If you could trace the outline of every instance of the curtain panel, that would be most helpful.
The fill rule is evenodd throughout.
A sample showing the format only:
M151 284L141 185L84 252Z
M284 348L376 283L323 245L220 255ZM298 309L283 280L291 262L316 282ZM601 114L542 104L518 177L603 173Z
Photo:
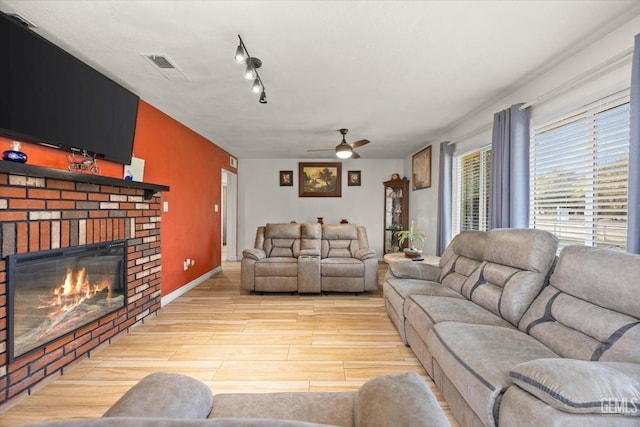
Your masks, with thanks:
M517 104L495 114L493 127L491 169L489 223L489 228L529 228L529 207L530 202L529 185L530 108L520 109L523 104Z
M450 242L452 230L452 189L453 173L452 169L453 163L453 154L455 146L447 141L440 144L439 167L438 202L437 227L436 250L436 255L441 256Z
M627 225L627 252L640 254L640 34L635 36L635 44L632 62L631 90L630 97L630 130L629 163L628 202Z

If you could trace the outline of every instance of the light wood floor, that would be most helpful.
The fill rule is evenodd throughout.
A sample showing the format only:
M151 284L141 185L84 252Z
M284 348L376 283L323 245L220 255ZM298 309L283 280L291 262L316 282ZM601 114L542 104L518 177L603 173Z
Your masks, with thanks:
M100 416L127 390L146 375L156 371L183 373L204 381L214 393L232 392L327 391L356 390L366 381L377 376L415 371L427 380L453 426L458 426L441 395L418 361L409 347L405 346L385 312L382 291L356 296L352 294L335 294L314 296L282 294L253 295L239 289L240 262L225 262L221 272L161 309L160 313L64 372L61 376L0 415L0 426L12 426L41 421ZM386 270L386 264L380 264L380 283Z

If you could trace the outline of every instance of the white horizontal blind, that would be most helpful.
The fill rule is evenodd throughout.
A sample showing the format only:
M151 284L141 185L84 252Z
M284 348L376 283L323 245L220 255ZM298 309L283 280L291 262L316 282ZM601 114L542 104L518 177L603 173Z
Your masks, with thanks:
M560 248L572 244L626 249L629 136L630 111L629 106L629 90L626 89L563 117L532 129L530 173L531 185L531 227L550 231L560 239Z
M491 152L490 148L485 148L464 155L456 156L454 164L455 169L454 184L455 191L454 196L452 227L454 236L465 230L486 230L488 226L489 191Z

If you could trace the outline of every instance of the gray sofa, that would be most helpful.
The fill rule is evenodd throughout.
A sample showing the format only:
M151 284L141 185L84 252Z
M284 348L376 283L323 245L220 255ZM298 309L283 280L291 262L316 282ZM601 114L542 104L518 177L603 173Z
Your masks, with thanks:
M640 287L640 256L617 251L578 246L564 247L554 267L557 241L551 234L536 230L494 230L487 232L463 232L453 240L441 258L439 267L404 263L390 263L384 284L385 302L390 317L443 394L454 415L463 426L581 426L640 425Z
M358 293L378 289L378 262L376 254L369 246L365 227L352 224L312 224L282 223L258 227L253 248L244 249L241 264L241 288L257 292L294 292L307 293L334 292L351 292Z
M409 427L444 427L450 425L446 417L425 381L413 371L402 375L391 375L379 377L366 382L357 392L237 393L212 395L207 385L195 379L183 375L158 372L146 377L127 392L100 418L67 420L33 424L39 427L141 427L164 426L192 427L261 426L288 427L293 426L331 426L381 427L386 426Z

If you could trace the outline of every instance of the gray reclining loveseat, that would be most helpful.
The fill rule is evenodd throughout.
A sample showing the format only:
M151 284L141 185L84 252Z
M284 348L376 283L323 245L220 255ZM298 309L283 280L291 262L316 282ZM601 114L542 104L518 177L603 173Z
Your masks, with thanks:
M302 293L339 292L351 292L358 293L378 289L378 260L375 252L369 246L365 227L352 224L318 224L280 223L258 227L253 248L244 249L241 264L241 288L258 292L298 292Z

